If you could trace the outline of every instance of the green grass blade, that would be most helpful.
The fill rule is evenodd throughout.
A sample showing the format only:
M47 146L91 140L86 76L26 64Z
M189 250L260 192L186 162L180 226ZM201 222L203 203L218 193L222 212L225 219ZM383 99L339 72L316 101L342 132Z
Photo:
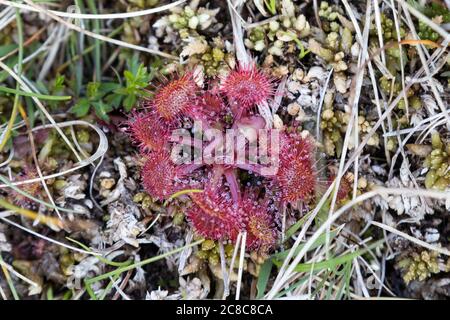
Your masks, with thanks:
M326 234L322 234L322 235L318 237L318 238L309 249L308 251L311 251L324 244L326 240ZM289 249L275 254L270 258L277 260L284 260L288 255L290 250ZM330 239L332 239L338 234L341 229L339 228L330 231ZM303 248L305 244L300 244L296 249L294 254L293 256L297 255Z
M334 269L343 264L354 259L355 258L364 254L383 243L385 240L379 240L370 246L366 248L357 250L353 252L340 256L323 261L314 263L302 263L297 265L294 270L297 272L306 272L317 271L325 269ZM282 261L278 260L274 260L274 264L278 267L282 266Z
M260 269L260 270L256 287L257 287L257 299L259 299L263 297L267 287L273 265L272 259L268 258L263 264Z
M155 262L164 258L182 251L187 248L195 246L205 241L202 239L184 246L154 257L147 259L141 261L130 265L117 268L117 269L95 277L87 279L85 279L85 286L88 293L92 299L98 299L92 289L91 285L96 282L120 275L124 272Z
M70 96L60 96L46 95L37 93L33 93L25 92L17 89L7 88L9 87L0 86L0 91L17 95L31 97L35 97L41 100L62 101L69 100L73 98Z
M6 282L7 282L14 299L16 300L20 300L20 298L15 288L14 284L10 275L7 269L2 265L2 267L1 267L5 276ZM0 255L0 262L4 263L4 261L1 254Z
M100 40L96 39L94 39L94 54L95 76L95 80L93 81L101 81L101 63ZM92 12L92 14L97 14L97 9L94 0L88 0L87 5L88 3L88 7ZM95 33L99 34L100 32L100 24L99 20L95 19L92 23L93 23Z
M18 113L20 101L20 96L16 93L14 100L13 107L9 121L7 127L4 132L1 136L0 147L0 152L2 151L9 139L11 134L12 128L15 122ZM18 39L19 46L18 57L18 69L17 73L19 77L22 72L23 51L23 25L19 9L16 9L16 19ZM20 85L16 82L16 90L19 90Z

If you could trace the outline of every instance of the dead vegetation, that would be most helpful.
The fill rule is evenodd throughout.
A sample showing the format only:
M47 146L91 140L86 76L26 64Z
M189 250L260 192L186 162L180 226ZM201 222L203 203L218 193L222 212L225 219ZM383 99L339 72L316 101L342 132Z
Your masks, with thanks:
M0 266L0 296L4 299L257 299L366 299L400 298L441 299L450 297L450 160L449 111L450 57L447 49L450 38L450 2L441 0L309 1L282 0L170 1L156 0L86 1L0 1ZM156 197L142 183L141 175L146 152L139 154L140 147L129 138L129 120L135 121L143 100L153 96L161 84L191 71L195 76L195 86L213 92L233 70L253 62L274 84L273 96L254 97L256 107L247 112L263 119L268 127L311 140L314 146L315 182L313 195L284 202L276 208L275 226L277 242L269 248L248 247L250 233L243 229L226 239L200 236L188 213L203 190L191 188ZM245 186L264 185L264 179L239 167L237 178ZM221 119L226 127L231 121L226 114ZM245 104L249 97L234 99Z

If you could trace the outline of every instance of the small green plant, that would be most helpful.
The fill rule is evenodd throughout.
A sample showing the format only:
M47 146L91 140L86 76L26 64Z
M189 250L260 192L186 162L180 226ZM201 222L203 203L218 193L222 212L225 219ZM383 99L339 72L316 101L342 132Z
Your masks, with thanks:
M122 102L123 106L126 111L130 111L134 106L138 98L143 96L147 96L148 94L145 90L153 76L147 69L143 64L137 64L137 59L132 59L129 70L124 70L125 85L115 90L113 94L110 96L110 100L115 102L119 104Z
M67 92L66 80L64 75L57 74L55 78L47 85L42 82L38 81L36 84L36 86L40 92L46 95L53 96L57 97L65 95ZM59 98L58 100L50 100L46 103L52 110L56 110L57 108L61 106L61 102Z
M298 56L298 57L300 60L304 58L310 51L311 50L306 50L303 44L302 43L295 34L289 31L289 32L284 33L287 34L289 36L291 36L293 40L294 40L297 45L300 52Z
M113 110L113 105L108 104L104 102L106 95L114 90L120 86L116 83L111 83L89 82L87 85L86 93L86 97L81 99L76 103L72 109L72 112L78 117L82 117L87 115L91 109L94 109L97 116L102 119L107 121L109 118L107 114L108 113Z
M275 15L277 13L276 8L276 0L265 0L264 2L267 8L272 15Z
M73 107L71 111L78 117L85 116L93 109L98 117L103 120L109 121L108 113L114 110L122 107L128 113L136 104L138 98L147 96L149 94L145 89L153 77L153 74L148 72L147 68L142 64L138 64L138 60L135 56L129 63L129 69L124 71L125 84L114 82L88 82L86 89L86 97L79 100Z
M420 11L428 17L433 18L437 16L442 16L444 24L450 22L450 11L443 6L437 3L433 2L426 6L421 5L418 0L408 0L409 4L416 8L416 9Z

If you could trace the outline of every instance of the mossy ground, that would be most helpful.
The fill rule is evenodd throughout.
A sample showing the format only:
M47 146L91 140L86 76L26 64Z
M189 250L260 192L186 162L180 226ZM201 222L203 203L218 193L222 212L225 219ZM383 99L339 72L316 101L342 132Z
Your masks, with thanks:
M240 296L246 298L283 296L316 299L346 299L387 296L433 299L450 297L449 273L450 227L450 139L448 122L450 66L444 35L448 35L450 14L443 1L408 1L400 15L386 4L367 13L366 2L356 1L309 1L249 1L245 7L229 10L226 1L189 0L164 11L141 15L142 11L171 3L159 0L76 1L76 11L72 1L34 3L38 12L19 10L11 5L0 5L0 206L6 210L0 212L0 297L4 299L191 299L222 298L228 287L232 298L236 293L236 283L242 280ZM235 43L240 42L263 71L275 79L278 89L279 106L272 112L274 127L289 132L296 131L315 140L318 179L313 200L285 206L279 219L280 241L269 253L247 252L241 262L238 246L223 242L223 256L218 242L197 236L184 216L191 203L185 194L165 204L146 194L139 175L143 162L124 127L131 113L142 107L139 103L166 80L189 71L218 81L238 65ZM105 19L71 19L50 14L43 9L92 15L119 14ZM291 267L296 276L290 278L282 264L291 249L298 255L303 247L309 247ZM236 41L230 11L243 29L242 38ZM338 175L340 180L335 200L327 190ZM233 262L233 271L224 277L222 263L228 269ZM259 182L242 172L242 181Z

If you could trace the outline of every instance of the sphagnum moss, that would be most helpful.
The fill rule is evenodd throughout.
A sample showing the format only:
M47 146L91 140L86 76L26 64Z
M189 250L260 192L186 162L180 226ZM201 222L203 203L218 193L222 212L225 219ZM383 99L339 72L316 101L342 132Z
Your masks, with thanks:
M343 139L350 120L350 114L339 110L334 110L331 108L326 108L322 113L320 126L323 131L324 139L324 145L325 151L328 155L332 156L336 154L339 157L341 153ZM372 128L373 122L366 119L364 116L360 115L357 120L358 129L361 139L365 138ZM369 139L367 143L370 146L379 147L379 137L377 133L374 133ZM349 148L353 149L353 142L350 142Z
M191 0L156 14L100 22L101 29L92 31L100 34L118 24L117 32L109 35L134 45L164 51L178 57L182 63L155 59L152 55L139 55L135 50L113 47L99 39L94 46L90 39L84 39L73 31L68 31L68 37L62 37L57 46L50 38L47 43L55 54L54 69L61 71L53 74L53 66L44 77L38 77L43 62L51 58L45 51L37 57L31 54L46 42L49 28L61 26L55 22L41 19L42 15L20 11L18 14L24 18L25 35L21 41L18 23L9 23L0 35L0 50L9 57L3 60L8 65L22 65L20 58L17 59L18 48L24 55L23 68L20 74L48 95L71 94L76 100L94 98L84 91L90 92L91 68L101 71L94 80L99 84L114 87L120 83L120 89L130 89L121 85L121 83L143 82L138 92L146 93L161 86L153 77L125 77L124 71L133 71L132 62L141 60L155 75L161 73L170 79L194 70L203 77L195 81L201 91L215 86L217 90L209 92L211 95L196 94L191 106L183 106L181 98L157 104L161 112L183 108L179 118L191 117L196 118L199 104L205 103L203 109L216 101L212 94L224 95L217 86L237 66L228 2ZM343 139L350 120L350 97L359 92L352 82L358 71L358 62L365 63L352 23L353 12L362 33L365 31L365 2L350 2L350 8L336 1L321 2L317 11L312 1L293 0L269 1L272 7L266 17L255 1L247 1L241 13L245 45L251 55L267 74L280 80L275 83L271 92L281 88L285 77L288 88L294 77L299 81L293 84L297 87L282 96L280 107L272 105L273 100L278 100L277 94L265 99L273 110L274 127L288 135L302 135L308 130L312 133L321 125L323 134L318 135L325 145L327 169L322 182L329 183L337 172L328 168L339 163ZM134 229L121 216L146 225L151 221L151 228L132 237L134 247L124 247L115 252L118 259L143 259L149 247L141 244L161 237L161 251L166 249L165 244L178 246L190 232L191 222L197 222L198 229L205 234L195 235L206 238L203 245L195 242L192 255L188 258L187 265L195 260L200 267L182 275L193 274L187 278L194 279L196 286L193 290L188 284L190 279L178 287L176 271L169 274L166 269L177 269L169 253L164 253L169 268L157 268L168 281L161 282L162 288L148 293L149 298L202 297L202 285L206 288L211 281L216 283L211 288L219 291L223 278L219 242L225 245L225 261L227 265L235 248L232 244L236 234L231 234L230 239L219 239L207 236L210 225L202 224L208 217L199 208L213 214L215 207L204 206L209 203L197 193L197 211L189 212L192 202L187 195L170 201L170 209L161 204L164 200L140 192L139 178L137 177L139 159L134 156L138 149L143 159L153 149L162 143L159 139L144 139L134 150L127 140L121 142L121 134L114 130L117 129L116 123L123 119L122 109L127 113L136 103L122 103L130 95L122 92L122 101L103 99L103 97L118 98L116 93L101 91L100 93L107 95L93 101L111 116L102 117L92 105L81 113L66 112L73 104L45 104L57 122L73 119L74 116L92 123L107 134L110 147L101 164L99 163L99 173L93 181L93 195L87 193L88 188L79 194L86 197L82 199L65 198L66 188L74 183L73 177L84 185L92 173L91 165L77 171L75 177L67 175L45 180L56 203L89 208L83 215L96 222L101 232L96 233L90 227L89 232L92 232L92 237L76 231L76 238L92 248L116 248ZM364 139L378 119L372 90L378 90L382 110L402 92L402 81L407 83L424 64L417 54L418 45L394 45L400 39L412 39L409 20L405 19L406 10L393 11L389 5L380 7L384 53L381 53L373 9L369 18L371 24L368 48L377 86L371 87L371 71L365 67L359 101L358 101L358 115L352 129L358 129L360 139ZM258 250L263 245L275 250L288 250L292 239L285 239L282 249L275 243L272 221L278 229L280 223L278 216L285 212L274 212L281 207L286 210L286 227L298 222L304 211L313 210L316 203L306 197L315 181L314 171L308 163L318 159L309 159L312 152L307 154L308 164L298 159L306 158L302 152L293 152L288 158L284 158L296 145L290 140L283 156L283 164L277 181L283 191L283 204L250 206L253 201L246 201L245 221L247 231L246 255L243 270L246 273L242 283L242 296L252 298L261 263L265 261L269 252ZM397 143L407 136L400 132L400 139L393 134L397 129L411 129L434 114L433 96L430 95L427 81L414 85L406 92L407 100L401 102L388 116L382 133L387 133L387 145L379 145L380 127L357 156L359 161L342 177L335 209L353 200L353 179L357 179L356 197L369 191L374 183L405 187L409 183L394 157L390 160L383 157L383 147L395 152L403 146ZM440 190L448 188L448 138L445 126L435 127L440 133L439 140L432 136L432 145L425 146L420 154L412 153L423 160L408 157L412 154L406 151L410 172L421 188L424 180L426 187ZM98 272L92 272L91 267L104 271L104 265L88 263L91 258L85 255L78 256L67 250L54 253L50 250L45 254L55 254L56 264L61 269L62 281L48 282L54 274L39 275L35 281L57 299L69 297L60 292L73 292L73 297L84 298L82 282ZM378 207L382 207L386 224L393 222L398 230L419 238L417 230L411 231L415 226L406 224L413 219L418 227L422 218L411 214L421 210L414 203L413 199L398 196L399 199L370 198L358 207L367 213L354 218L353 214L346 215L344 221L350 222L344 226L353 231L380 217ZM403 268L406 282L425 279L428 281L408 286L408 291L425 285L428 288L435 288L436 280L440 281L445 275L431 276L437 272L436 263L443 270L442 258L436 258L434 253L417 251L416 254L407 254ZM38 156L44 176L69 168L77 160L70 156L65 144L51 132L45 143L37 141ZM13 140L0 156L5 174L11 172L13 177L20 173L21 167L31 162L20 154L26 131L24 127L14 129ZM316 277L308 279L313 297L352 295L359 291L353 289L358 280L353 272L349 274L348 290L335 291L325 283L341 284L340 278L334 278L326 273L319 274L320 280ZM124 0L119 2L104 2L96 11L90 7L85 13L132 13L160 5L164 5L171 2L162 0ZM426 198L426 214L433 213L433 216L427 216L425 224L433 223L432 241L438 235L445 239L445 211L443 216L442 203ZM90 195L99 200L110 194L123 180L125 188L134 196L134 204L120 197L102 209L89 207ZM155 126L155 118L131 117L130 121L141 125L134 128L141 137L148 138L149 131L158 132L158 137L165 137L164 123L162 127ZM153 286L148 277L139 282L138 273L120 286L122 295L134 297L137 291L135 284L144 290ZM449 10L436 10L431 1L419 1L428 5L417 9L445 28ZM105 273L92 289L96 293L104 289L98 298L120 297L118 293L107 291L114 289L107 276L119 276L118 273ZM77 141L86 153L94 154L97 140L86 131L75 128ZM430 71L433 73L432 83L440 92L448 89L448 68L450 63L434 74L435 66L430 64ZM414 27L422 40L440 41L440 37L421 20L412 15ZM14 265L32 280L35 274L29 272L40 262L17 258ZM8 122L14 94L0 98L0 117ZM27 111L33 126L47 121L40 116L31 117L37 113L30 99L21 97L22 102L26 102ZM116 164L115 159L126 158L126 168L120 168L120 175L126 170L127 179L118 180L119 172L103 176ZM225 108L236 102L244 106L246 103L241 90L226 90L233 103L225 102ZM224 112L219 120L221 127L232 127L236 121L234 112ZM244 193L247 182L252 185L255 172L236 175ZM0 225L0 244L19 235ZM397 205L407 209L402 211L403 216L397 218L389 208L395 199ZM258 116L257 106L245 106L246 116ZM334 94L329 103L325 102L319 109L322 92ZM305 233L305 242L319 226L316 220ZM61 91L54 90L55 83L62 84L60 76L65 77L68 85ZM66 234L72 237L73 233L56 233L51 235L56 240L64 242ZM302 294L302 286L292 281L284 288L296 288L296 293ZM366 281L372 274L361 264L361 275ZM262 102L257 99L265 89L249 95L254 102ZM42 233L42 226L25 224L23 226ZM55 11L66 11L64 2L55 4ZM336 247L332 241L330 253L338 257L343 251L334 251ZM377 261L368 261L376 273L380 264ZM14 84L1 73L5 87ZM8 152L14 149L15 157L9 163ZM270 179L260 176L258 182L264 185ZM423 45L431 56L435 47ZM367 230L367 234L376 235L374 225ZM273 294L287 295L282 287ZM229 274L231 281L237 281L237 273ZM308 77L310 71L316 69L316 78ZM348 149L354 150L353 139L349 140ZM394 21L400 22L400 31L398 35ZM138 210L123 210L128 204ZM307 255L325 264L321 257ZM274 221L260 212L273 214ZM394 291L397 284L386 281ZM267 281L271 286L275 270ZM58 62L65 61L63 69L57 66ZM409 241L402 250L411 250ZM136 101L147 95L134 95ZM309 172L305 180L299 173ZM155 213L162 213L159 219L154 220ZM427 230L424 239L431 243ZM13 249L11 256L15 255L14 242L9 250ZM114 234L114 237L104 238L104 234ZM392 162L392 173L386 174ZM177 91L174 96L182 96L183 92ZM401 184L396 184L400 171ZM117 215L110 210L116 205ZM411 141L419 136L415 133L411 136ZM347 152L347 160L355 154ZM120 229L112 223L116 219ZM162 158L157 158L147 169ZM93 117L95 111L101 120ZM358 169L353 178L351 171ZM90 28L96 26L85 21ZM147 181L152 191L152 181ZM63 130L69 136L73 132ZM324 190L312 193L316 196ZM230 205L229 201L220 210ZM4 16L2 25L7 24ZM12 7L6 8L13 13ZM2 233L7 230L6 238ZM71 288L70 291L63 289L65 287ZM217 8L220 8L220 14L217 14ZM326 82L328 73L330 82ZM320 124L315 122L318 116ZM364 255L362 259L371 259ZM392 279L388 273L386 279Z
M397 265L404 271L403 278L407 284L414 280L423 281L435 274L439 273L440 271L438 260L439 253L432 251L423 250L420 253L416 252L411 253L409 256L399 261Z
M196 253L196 256L202 260L209 263L213 266L220 263L220 254L219 243L218 241L210 240L206 239L202 244L200 248ZM224 250L226 261L229 265L234 251L234 246L231 244L224 244Z
M430 154L425 158L423 165L430 170L426 173L425 184L426 188L431 189L444 190L450 187L450 156L449 158L450 150L450 143L445 144L442 140L438 132L434 132L431 139L432 145L432 150Z
M304 14L296 13L295 9L292 11L283 11L283 14L275 20L273 20L266 24L252 28L244 40L245 45L250 49L261 52L267 49L267 52L271 55L283 58L283 55L295 51L299 53L299 59L303 58L306 53L303 46L302 40L308 37L311 31L311 27Z

